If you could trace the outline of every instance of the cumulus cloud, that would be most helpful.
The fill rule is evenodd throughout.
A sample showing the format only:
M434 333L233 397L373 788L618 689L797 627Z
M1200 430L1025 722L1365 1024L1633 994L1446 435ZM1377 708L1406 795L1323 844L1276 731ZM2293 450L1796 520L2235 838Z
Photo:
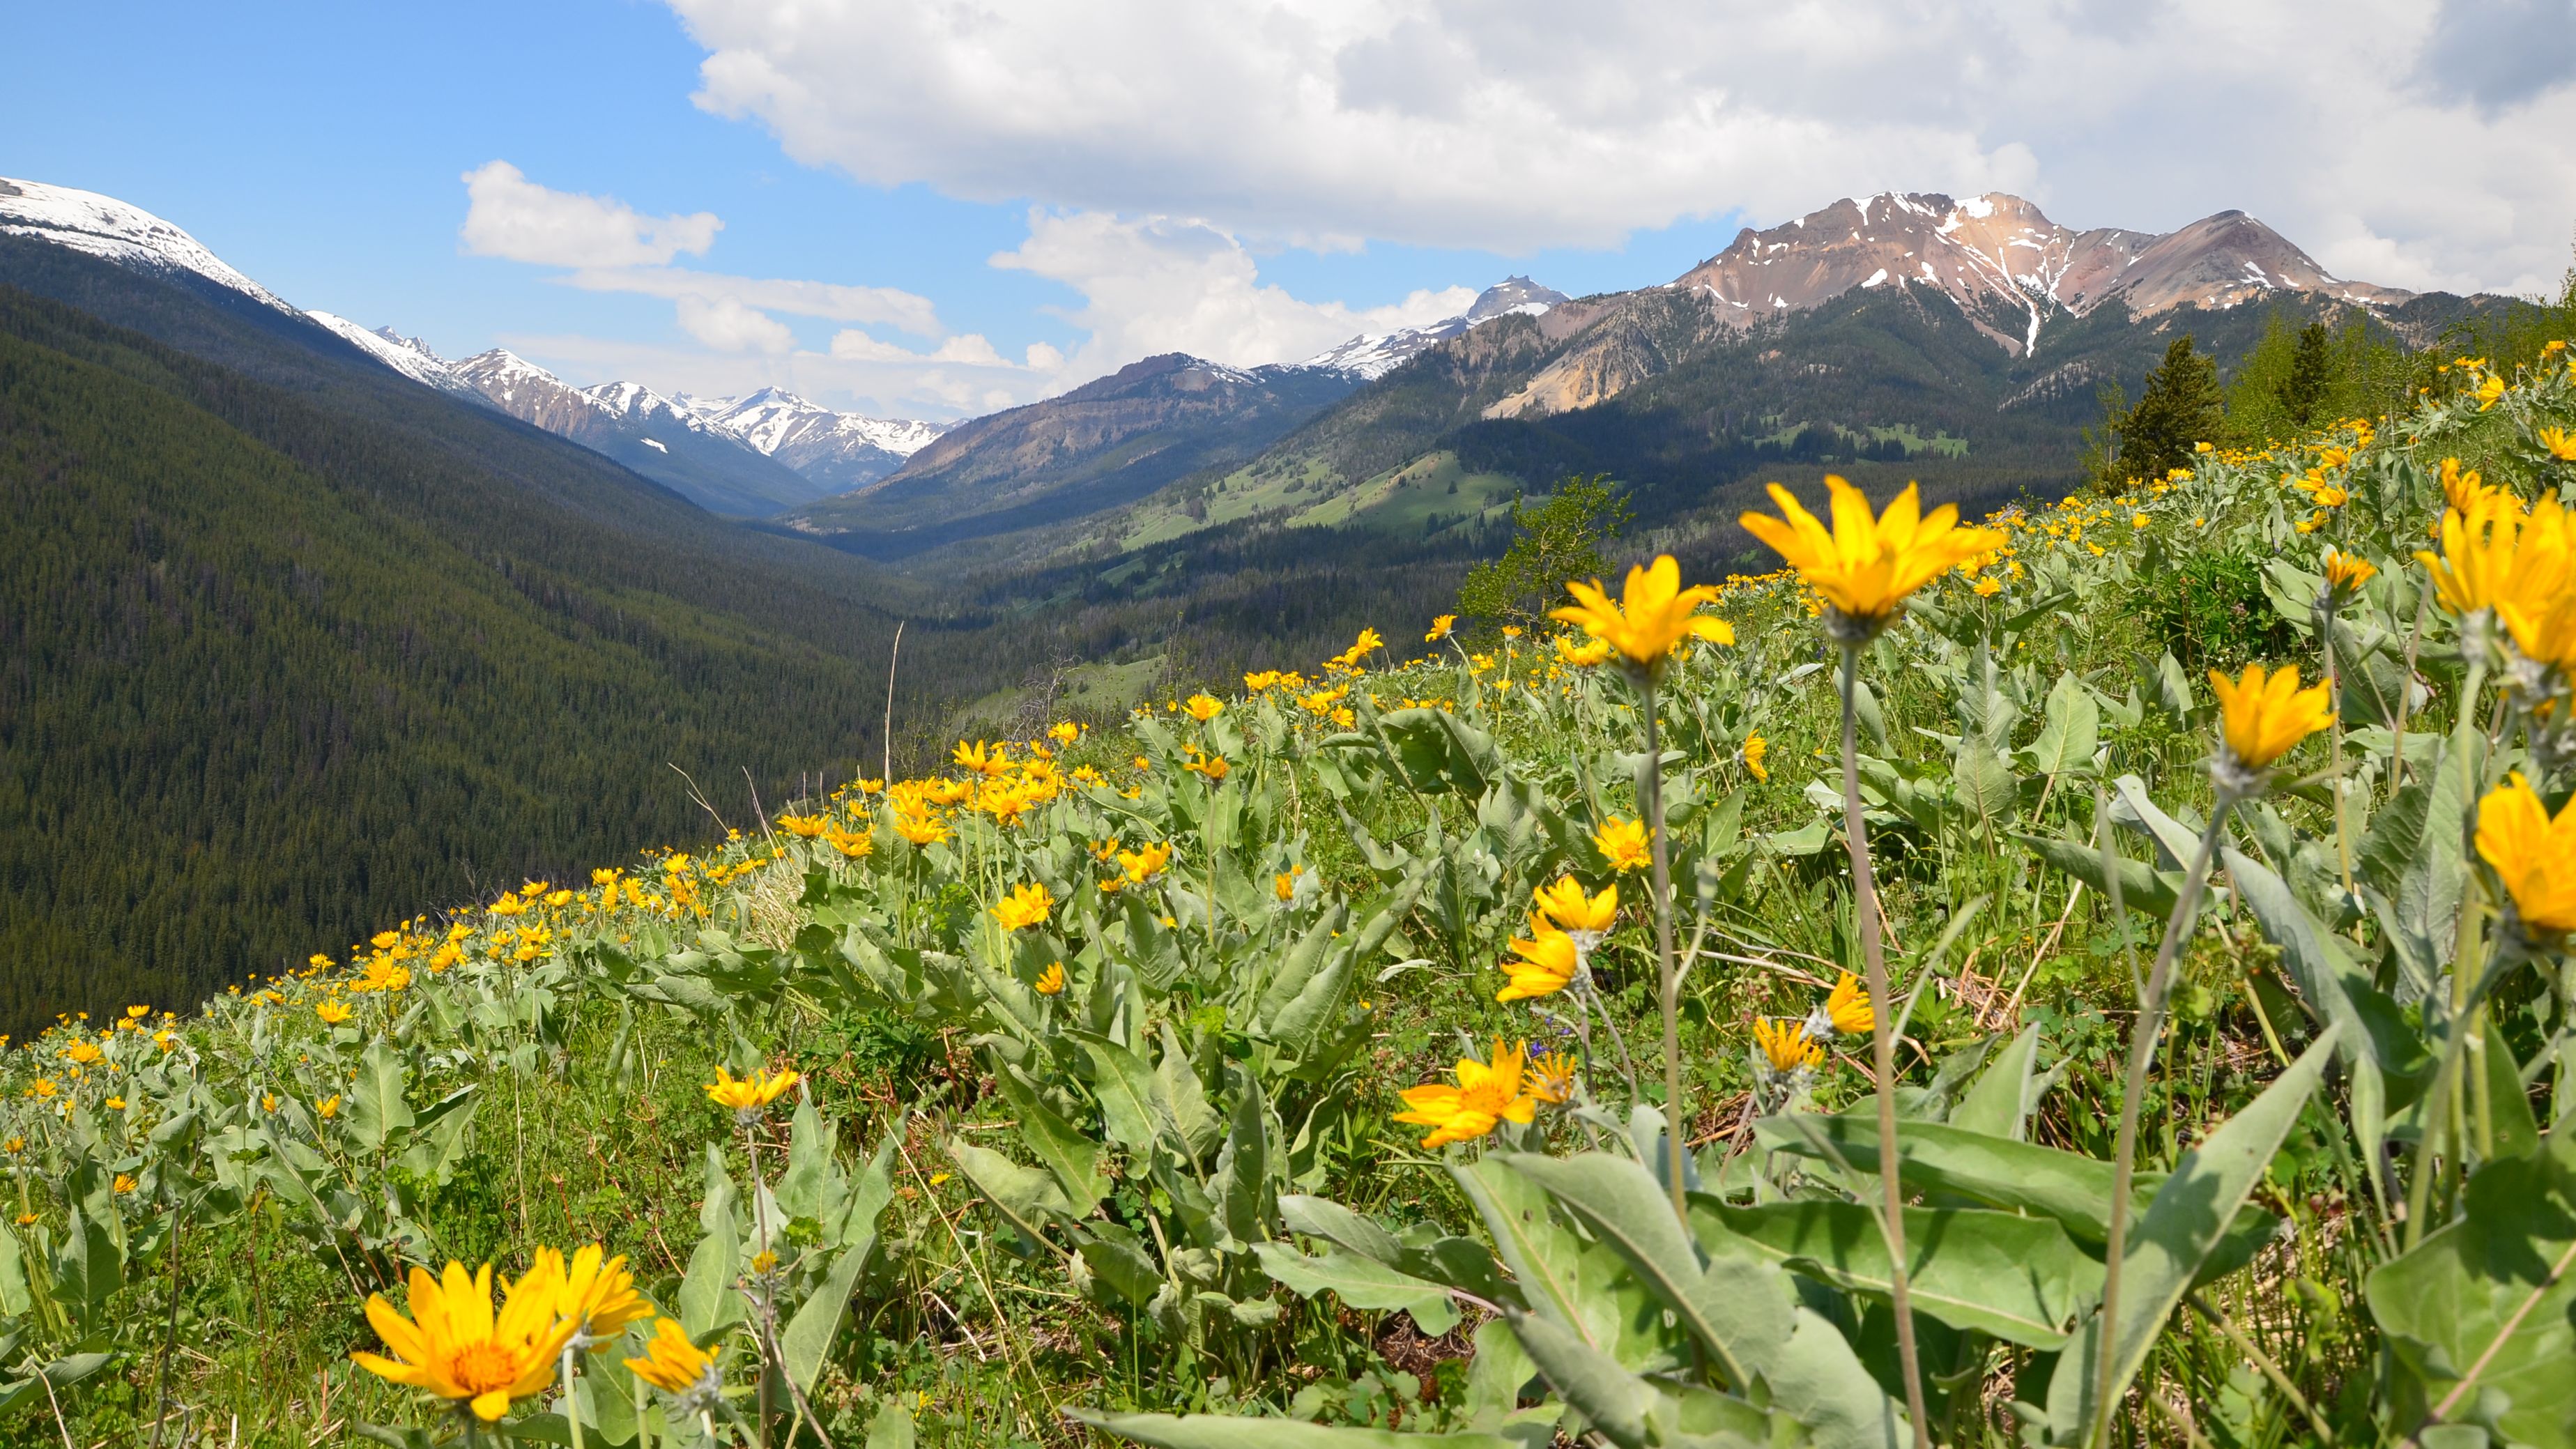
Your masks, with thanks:
M723 352L757 352L782 355L795 347L793 331L775 319L732 298L710 299L685 294L676 300L677 321L682 329L710 347Z
M591 291L626 292L675 299L690 297L729 301L748 307L838 322L890 325L917 335L936 337L944 332L932 300L900 289L799 280L748 278L674 267L584 267L563 280L574 286Z
M1106 9L1021 0L944 7L899 0L668 0L704 48L699 105L766 124L794 158L885 186L919 183L968 200L1033 200L1057 212L1198 217L1227 234L1322 247L1370 239L1503 250L1614 245L1635 230L1740 210L1765 223L1873 190L2018 191L2074 224L2166 229L2230 206L2255 212L2335 267L2390 284L2532 288L2554 281L2563 262L2576 172L2565 0L2344 0L1983 0L1895 7L1868 0L1605 0L1576 16L1545 0L1276 0L1246 8L1151 0Z
M466 252L537 264L573 267L659 266L680 254L704 254L723 224L712 212L652 217L613 199L553 190L530 180L512 164L497 159L461 176L468 189L469 210L460 233Z
M1059 314L1091 335L1058 369L1068 382L1082 381L1142 356L1176 351L1242 366L1303 359L1365 332L1384 332L1463 313L1476 294L1465 288L1413 292L1400 304L1357 310L1338 302L1308 302L1258 281L1256 260L1235 237L1205 223L1161 217L1129 219L1096 212L1057 213L1040 210L1030 214L1028 239L1014 250L991 257L992 266L1031 272L1064 283L1083 295L1083 304Z

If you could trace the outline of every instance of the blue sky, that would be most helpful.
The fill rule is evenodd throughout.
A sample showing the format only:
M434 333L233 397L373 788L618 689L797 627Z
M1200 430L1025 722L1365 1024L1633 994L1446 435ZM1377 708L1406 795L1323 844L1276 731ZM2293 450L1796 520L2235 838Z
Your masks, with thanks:
M582 383L625 377L666 391L735 392L778 381L838 407L950 418L1058 390L1156 350L1251 364L1307 355L1357 332L1437 319L1509 271L1576 294L1664 282L1753 226L1875 191L2016 192L2068 225L2167 229L2230 206L2261 216L2343 276L2414 288L2554 290L2576 201L2576 0L1964 0L1902 9L1858 0L1604 0L1575 12L1551 0L1139 0L1068 6L1057 0L569 0L211 6L102 1L13 7L0 16L0 173L111 194L164 216L294 303L417 334L451 357L502 343Z
M724 227L695 265L734 273L897 288L933 299L942 322L1016 357L1033 341L1075 352L1085 332L1059 315L1083 299L1065 283L986 261L1027 238L1030 200L953 201L923 183L880 186L789 159L764 125L714 116L691 104L704 51L667 7L632 0L458 1L440 5L264 4L254 8L152 3L11 7L5 49L31 61L0 94L0 173L101 192L159 213L292 302L418 335L451 358L509 342L586 384L616 371L530 340L580 337L676 349L689 346L666 301L561 285L562 270L462 252L466 171L500 158L548 188L613 197L646 214L714 212ZM1525 254L1380 242L1349 252L1270 244L1256 250L1261 282L1363 308L1524 271L1572 293L1664 281L1726 244L1734 229L1718 220L1642 231L1623 247L1535 249ZM834 324L786 317L804 346L824 345ZM691 377L637 379L678 391Z

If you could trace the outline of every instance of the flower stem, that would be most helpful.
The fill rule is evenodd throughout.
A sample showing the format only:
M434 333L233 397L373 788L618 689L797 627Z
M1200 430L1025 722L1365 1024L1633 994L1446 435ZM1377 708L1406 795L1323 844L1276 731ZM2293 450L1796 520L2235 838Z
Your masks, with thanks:
M1652 871L1666 1098L1668 1191L1673 1210L1687 1228L1684 1176L1684 1124L1678 1034L1678 994L1680 975L1673 948L1669 859L1661 785L1661 754L1654 683L1649 675L1639 688L1646 759L1639 782L1647 824Z
M2095 1413L2090 1438L2095 1444L2107 1444L2118 1341L2119 1294L2135 1168L2138 1127L2147 1075L2156 1057L2161 1018L2175 962L2196 918L2206 878L2235 795L2222 786L2196 851L2142 993L2139 1013L2132 1032L2115 1149L2114 1180L2106 1232L2106 1274L2098 1326L2100 1345Z
M568 1342L562 1352L560 1370L565 1417L570 1429L571 1449L583 1449L583 1440L580 1411L574 1395L574 1378L576 1349Z
M1884 960L1877 894L1857 780L1856 696L1858 642L1842 642L1840 680L1842 776L1847 846L1855 885L1855 901L1871 1003L1880 1177L1884 1203L1880 1223L1890 1260L1890 1295L1909 1415L1916 1449L1930 1449L1929 1430L1913 1321L1905 1242L1894 1090L1895 1052L1890 989Z

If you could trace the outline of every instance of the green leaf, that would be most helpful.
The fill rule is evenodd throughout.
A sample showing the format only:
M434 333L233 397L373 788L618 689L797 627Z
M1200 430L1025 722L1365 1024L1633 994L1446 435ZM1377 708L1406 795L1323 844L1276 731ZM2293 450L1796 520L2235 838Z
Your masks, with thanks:
M1315 1196L1292 1194L1280 1196L1277 1204L1283 1222L1290 1231L1325 1240L1389 1267L1401 1267L1409 1251L1391 1234L1369 1218L1331 1200Z
M1226 1126L1210 1107L1200 1078L1169 1019L1158 1022L1161 1053L1152 1078L1153 1100L1161 1125L1170 1130L1175 1142L1185 1145L1193 1164L1218 1145Z
M2496 1023L2490 1020L2483 1025L2483 1050L2492 1133L2493 1158L2499 1159L2520 1156L2539 1150L2540 1131L2510 1046Z
M870 1243L841 1250L810 1297L799 1308L779 1336L778 1347L790 1377L801 1390L811 1391L846 1311L857 1279L875 1245Z
M1096 1222L1079 1229L1074 1244L1085 1266L1103 1283L1132 1306L1142 1308L1150 1303L1165 1281L1133 1232L1116 1223Z
M2228 1237L2238 1211L2299 1118L2334 1052L2340 1029L2332 1026L2252 1102L2183 1156L2132 1230L2122 1261L2113 1350L2111 1394L2115 1403L2145 1362L2170 1315ZM2101 1315L2089 1315L2062 1355L2061 1371L2051 1376L2047 1410L2055 1438L2068 1443L2091 1426L2100 1375L2091 1368L2100 1361ZM2084 1371L2067 1373L2064 1366L2084 1365Z
M408 1068L402 1056L381 1036L369 1043L361 1059L359 1074L353 1088L349 1120L352 1137L372 1151L383 1151L395 1134L411 1128L415 1118L405 1099Z
M1089 1032L1070 1032L1071 1036L1091 1059L1094 1069L1091 1085L1102 1110L1104 1130L1110 1142L1139 1153L1151 1148L1158 1137L1152 1072L1132 1049Z
M2027 1120L2037 1104L2039 1093L2032 1088L2046 1083L2034 1073L2040 1040L2040 1028L2036 1025L2025 1028L1985 1071L1948 1116L1949 1124L1967 1131L2019 1141L2024 1140Z
M1379 717L1385 737L1394 750L1392 761L1414 790L1426 795L1457 793L1471 798L1480 797L1503 768L1503 757L1492 736L1465 723L1460 717L1445 710L1414 708L1395 710Z
M1458 1314L1446 1289L1356 1254L1335 1251L1311 1257L1283 1244L1264 1242L1252 1245L1264 1270L1274 1280L1307 1299L1329 1288L1351 1308L1375 1311L1405 1310L1426 1335L1438 1336L1454 1326Z
M1749 1387L1765 1346L1785 1339L1790 1329L1786 1298L1776 1272L1753 1260L1726 1256L1704 1264L1696 1245L1673 1212L1669 1196L1641 1164L1623 1157L1595 1152L1568 1159L1513 1153L1504 1159L1512 1169L1540 1185L1609 1247L1714 1358L1728 1384L1740 1389Z
M699 1339L721 1327L742 1320L747 1314L733 1288L741 1270L739 1237L734 1212L735 1192L719 1148L710 1142L705 1149L705 1201L700 1214L703 1235L693 1251L678 1294L679 1318L693 1339Z
M997 1063L995 1081L1016 1116L1019 1134L1034 1156L1052 1173L1074 1217L1087 1216L1097 1206L1108 1185L1099 1172L1100 1145L1078 1131L1040 1097L1017 1067Z
M2100 1289L2103 1267L2083 1254L2055 1221L1989 1210L1908 1208L1903 1215L1913 1309L1953 1327L2044 1350L2057 1349ZM1874 1214L1859 1203L1814 1199L1741 1208L1708 1203L1729 1230L1808 1275L1842 1288L1887 1298L1891 1291L1888 1254Z
M1768 1357L1762 1371L1774 1408L1784 1409L1807 1430L1811 1449L1906 1449L1913 1433L1901 1402L1889 1396L1863 1364L1837 1326L1802 1306L1793 1310L1793 1332Z
M872 1419L864 1449L915 1449L916 1434L914 1421L909 1411L899 1400L890 1397L880 1407Z
M2545 1152L2486 1164L2469 1178L2461 1218L2429 1234L2411 1251L2371 1272L2364 1289L2373 1317L2388 1338L2396 1391L2392 1427L2417 1425L2478 1366L2477 1378L2447 1417L2453 1423L2482 1425L2511 1444L2563 1446L2576 1442L2576 1328L2576 1194L2576 1135L2553 1133Z
M1321 914L1313 925L1294 943L1280 961L1256 1007L1254 1018L1256 1032L1271 1035L1273 1022L1324 967L1347 920L1347 907L1337 903Z
M1536 1314L1511 1315L1509 1323L1524 1351L1553 1389L1589 1422L1591 1428L1620 1449L1647 1449L1650 1417L1660 1405L1661 1397L1651 1384L1564 1327Z
M2003 758L1979 736L1970 735L1963 742L1957 756L1954 773L1955 798L1962 809L1990 828L2013 816L2017 803L2017 780Z
M1583 1337L1598 1350L1615 1353L1622 1339L1621 1307L1606 1295L1588 1292L1584 1242L1553 1218L1549 1196L1532 1179L1513 1171L1499 1157L1485 1157L1468 1164L1448 1163L1450 1174L1477 1210L1518 1290L1533 1309Z
M2107 901L2110 897L2109 882L2102 851L2093 843L2013 832L2014 838L2052 867L2086 884ZM2169 917L2178 899L2179 875L2156 872L2147 863L2120 856L2115 857L2121 885L2121 904L2125 910L2160 919Z
M1054 1216L1073 1216L1071 1206L1049 1171L1021 1166L998 1153L954 1138L946 1145L949 1154L978 1193L1018 1231L1033 1242L1044 1241L1043 1227Z
M2099 708L2093 696L2071 672L2062 672L2045 702L2045 721L2038 737L2028 749L2034 767L2042 774L2053 776L2090 768L2099 740Z
M1532 1449L1525 1441L1486 1433L1419 1435L1377 1429L1320 1425L1282 1418L1239 1418L1215 1415L1174 1416L1161 1414L1111 1415L1084 1408L1068 1407L1061 1411L1069 1418L1118 1437L1164 1449L1407 1449L1421 1445L1447 1446L1451 1449Z

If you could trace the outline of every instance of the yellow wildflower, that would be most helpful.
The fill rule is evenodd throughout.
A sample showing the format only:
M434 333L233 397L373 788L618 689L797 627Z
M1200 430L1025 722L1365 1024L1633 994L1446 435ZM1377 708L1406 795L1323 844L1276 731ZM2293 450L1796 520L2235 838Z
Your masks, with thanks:
M712 1102L744 1114L756 1112L772 1103L800 1079L800 1074L792 1069L781 1069L766 1074L756 1071L742 1079L735 1079L723 1066L718 1065L716 1082L704 1084L704 1090Z
M2561 462L2576 462L2576 433L2564 428L2550 427L2538 430L2537 440L2541 447L2554 459Z
M1800 1023L1756 1019L1754 1026L1755 1041L1770 1071L1783 1076L1821 1065L1825 1057L1821 1044L1809 1038Z
M1499 1003L1546 997L1563 990L1580 970L1579 954L1573 940L1562 930L1547 929L1545 920L1536 920L1532 939L1512 939L1510 949L1517 959L1501 963L1510 979L1494 998Z
M1615 650L1630 669L1652 675L1661 670L1667 657L1684 638L1695 637L1726 645L1734 644L1733 628L1724 620L1695 613L1701 605L1716 601L1717 589L1707 585L1680 587L1678 565L1670 555L1662 555L1649 566L1631 566L1621 601L1612 601L1597 579L1588 583L1570 582L1565 587L1577 603L1551 611L1551 617L1580 627Z
M1870 1033L1874 1026L1874 1012L1868 992L1858 977L1849 971L1842 971L1824 1004L1808 1019L1806 1028L1810 1036L1822 1037L1833 1032L1856 1035Z
M492 1307L489 1263L469 1277L461 1262L450 1261L441 1281L415 1265L410 1276L411 1319L404 1318L379 1294L369 1296L365 1313L395 1358L360 1352L350 1355L359 1366L389 1380L424 1390L441 1398L466 1402L475 1416L486 1423L500 1421L513 1401L539 1394L553 1383L556 1360L581 1325L557 1316L554 1294L526 1279L509 1290L497 1318Z
M2322 681L2302 692L2295 664L2267 674L2260 664L2249 664L2240 680L2232 680L2217 670L2208 671L2211 685L2221 705L2224 750L2234 763L2252 771L2266 768L2309 735L2327 727L2333 719L2328 687Z
M1432 642L1446 637L1452 632L1457 615L1445 614L1436 617L1430 629L1424 636L1425 642Z
M1040 995L1053 996L1060 994L1065 990L1067 979L1062 961L1057 961L1050 964L1039 976L1034 984L1034 988Z
M1490 1063L1462 1057L1453 1069L1457 1084L1427 1083L1402 1092L1408 1111L1395 1115L1391 1120L1433 1128L1421 1144L1428 1149L1482 1138L1504 1119L1524 1124L1534 1120L1538 1097L1523 1088L1525 1044L1507 1047L1499 1038L1493 1044Z
M1570 932L1607 932L1615 922L1618 909L1618 892L1614 883L1595 895L1587 896L1581 883L1569 875L1532 892L1536 905L1558 928Z
M1051 914L1055 904L1047 886L1033 882L1014 887L1009 896L991 908L991 913L1005 931L1016 931L1045 922Z
M2475 842L2480 856L2494 868L2510 894L2523 926L2537 934L2554 935L2576 930L2576 800L2571 800L2553 820L2540 797L2518 772L2480 801Z
M644 1358L624 1358L623 1363L639 1379L680 1399L712 1405L721 1382L715 1355L696 1348L678 1321L664 1317L657 1321Z
M1927 516L1921 514L1918 488L1912 483L1874 520L1866 496L1842 478L1828 475L1833 525L1831 532L1776 483L1768 490L1786 518L1747 512L1738 520L1746 530L1772 547L1863 637L1893 620L1910 593L1963 561L2003 547L2010 539L2002 531L1958 526L1956 506L1944 504Z
M1168 866L1172 852L1168 843L1150 843L1136 852L1118 851L1115 856L1129 882L1144 884Z
M1212 720L1225 708L1222 702L1204 693L1195 693L1186 701L1186 711L1193 720L1204 724Z
M1575 636L1569 633L1556 636L1553 642L1556 654L1564 664L1576 667L1594 666L1607 661L1612 653L1611 646L1607 640L1595 638L1578 643Z
M317 1016L327 1024L337 1025L350 1019L353 1010L347 1005L335 998L321 1003L315 1007Z
M1757 732L1749 733L1741 749L1741 756L1747 770L1757 782L1767 782L1769 774L1764 762L1769 746L1767 740Z
M1642 822L1613 816L1604 821L1592 837L1594 844L1613 871L1623 873L1647 868L1652 863L1647 829Z

